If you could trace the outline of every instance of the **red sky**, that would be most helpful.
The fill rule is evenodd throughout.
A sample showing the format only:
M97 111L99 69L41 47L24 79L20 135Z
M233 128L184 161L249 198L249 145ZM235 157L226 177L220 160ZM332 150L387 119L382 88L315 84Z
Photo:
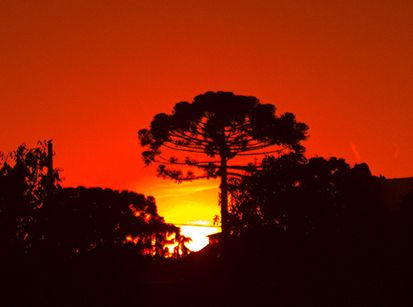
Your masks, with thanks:
M134 190L157 196L160 212L173 222L208 219L217 211L215 181L182 186L156 178L154 168L144 169L136 134L140 128L146 127L157 112L169 112L176 102L191 99L196 95L209 90L228 90L241 94L258 96L262 102L275 104L280 111L291 111L310 126L310 139L305 143L309 155L345 157L350 163L364 161L369 164L374 174L395 177L413 176L413 17L413 2L404 0L340 1L251 1L203 1L145 1L91 1L44 1L2 0L0 7L0 151L10 151L23 142L33 146L38 139L54 139L57 166L63 169L64 185L101 186Z

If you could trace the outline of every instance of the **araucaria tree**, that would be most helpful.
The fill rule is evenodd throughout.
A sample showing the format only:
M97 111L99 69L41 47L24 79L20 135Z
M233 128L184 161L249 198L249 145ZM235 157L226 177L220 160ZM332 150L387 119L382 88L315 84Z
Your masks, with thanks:
M276 117L274 105L261 103L256 97L250 96L236 95L231 92L208 92L194 98L193 102L180 102L175 105L171 114L160 113L154 116L149 129L141 129L138 134L142 146L148 148L141 154L147 166L154 162L159 163L158 172L160 176L172 178L177 181L221 177L220 188L221 224L224 238L229 235L228 218L228 177L233 176L239 176L254 165L247 163L247 159L242 156L250 156L267 155L272 153L291 152L301 153L305 150L300 141L306 139L308 128L306 124L296 121L294 114L286 113ZM203 170L201 174L193 172L190 168L195 168ZM179 169L173 168L180 165ZM174 152L178 153L177 157Z

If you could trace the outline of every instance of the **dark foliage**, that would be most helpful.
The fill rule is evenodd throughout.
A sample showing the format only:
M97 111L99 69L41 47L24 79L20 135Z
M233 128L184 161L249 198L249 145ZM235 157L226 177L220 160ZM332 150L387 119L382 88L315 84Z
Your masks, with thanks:
M176 257L188 252L185 246L186 238L179 233L179 228L164 222L163 218L158 215L154 198L131 192L97 188L60 188L58 170L53 169L51 142L41 142L33 149L21 144L15 152L1 155L0 178L0 304L6 306L106 306L138 304L141 298L136 288L146 267L155 260L160 261L165 253L167 243L178 241L179 247L176 252Z
M77 187L61 189L56 193L52 201L42 212L43 218L39 232L43 233L43 239L40 243L42 248L46 247L60 254L71 255L81 254L104 247L122 248L127 244L134 248L136 253L144 255L152 255L163 256L165 246L169 236L179 233L179 229L173 225L165 224L163 218L158 215L154 198L127 191L120 192L109 189Z
M307 136L308 127L303 123L297 122L293 113L285 113L278 117L275 113L275 106L270 104L261 104L257 97L236 95L231 92L208 92L194 98L193 102L180 102L175 105L171 115L161 113L154 116L149 129L143 129L138 132L141 145L147 149L141 154L146 164L156 162L160 163L158 170L159 175L180 181L201 178L220 177L221 220L223 233L227 235L229 231L228 222L227 197L227 177L238 176L244 171L250 169L252 165L237 164L234 159L238 157L260 155L277 152L290 151L300 153L305 150L301 143ZM191 169L184 174L182 169L194 167L205 172L197 175ZM189 155L181 160L177 157L173 156L174 152ZM181 170L170 168L174 166L181 166ZM165 153L170 156L164 157Z
M288 306L411 306L413 302L411 293L413 266L413 194L407 195L396 209L385 208L380 196L383 178L372 176L366 163L351 167L342 159L315 158L307 160L299 153L264 158L261 170L253 170L250 177L231 180L231 236L225 245L225 254L223 244L210 245L200 252L184 257L186 238L176 232L175 239L182 251L175 251L176 259L161 258L168 239L167 233L177 231L175 227L165 224L157 213L154 199L137 193L97 188L60 188L58 184L58 172L50 169L51 164L45 151L45 142L35 150L21 146L19 160L15 152L2 162L0 193L2 238L1 253L1 304L5 306ZM35 162L30 157L37 151Z
M362 229L366 231L382 218L384 206L380 198L380 183L382 179L371 175L368 166L364 164L360 164L350 167L343 159L331 158L327 160L323 158L313 158L307 161L302 155L290 154L278 158L268 157L263 160L262 170L253 173L252 176L233 180L231 186L232 204L231 208L233 232L238 234L261 228L265 228L296 235L305 236L321 235L336 236L358 232Z
M58 170L52 168L52 152L48 151L48 142L40 142L35 148L28 148L24 145L19 146L17 150L7 155L3 154L0 169L0 236L2 249L12 258L16 255L39 253L54 253L58 255L71 256L104 247L122 247L126 244L133 245L138 253L143 254L163 256L165 245L170 234L179 234L179 229L173 225L165 224L163 218L158 215L154 198L127 191L120 192L108 189L94 188L60 188Z
M40 217L40 212L54 192L59 186L59 179L58 170L49 168L50 160L50 156L47 152L48 142L39 142L37 146L33 148L28 148L25 144L21 145L13 152L9 154L0 153L0 245L5 249L13 253L20 252L26 252L34 241L40 238L34 236L33 229L38 222Z

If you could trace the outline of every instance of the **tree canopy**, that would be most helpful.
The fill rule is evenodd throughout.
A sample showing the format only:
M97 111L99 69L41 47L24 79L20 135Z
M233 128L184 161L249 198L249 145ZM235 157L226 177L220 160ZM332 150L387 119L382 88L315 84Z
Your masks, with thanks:
M221 223L224 234L228 234L227 184L228 176L238 176L250 167L244 163L229 164L237 157L263 155L272 153L291 152L300 153L304 151L301 141L306 139L308 127L303 123L296 121L294 114L290 113L285 113L280 116L275 115L276 107L271 104L262 104L256 97L250 96L236 95L231 92L208 92L195 97L192 102L179 102L175 105L171 114L161 113L154 116L149 129L141 129L138 134L142 146L148 149L142 152L142 156L146 164L159 163L158 174L178 181L202 178L221 177L220 189L221 207ZM185 173L181 170L193 167L204 171L200 174L190 169ZM182 166L178 170L173 166Z
M334 234L359 232L367 227L373 229L373 225L383 208L380 196L380 178L373 176L365 163L357 164L353 167L346 163L344 159L332 158L326 159L319 157L307 160L300 155L290 154L279 158L271 157L264 158L263 169L240 180L235 178L231 183L231 222L235 232L240 233L265 228L301 235L325 235L330 236Z
M48 145L51 141L42 141L32 148L27 147L25 144L20 145L16 150L10 153L0 153L0 243L3 247L11 249L18 249L28 247L34 239L32 229L34 224L38 223L40 209L43 208L54 190L58 188L60 180L58 170L51 167L51 160L52 152L48 151Z
M84 253L94 249L105 247L121 247L128 243L137 252L144 255L156 255L163 256L165 246L168 240L168 235L179 233L179 229L173 225L164 223L163 218L158 215L154 197L146 197L142 194L128 191L117 191L109 189L76 187L78 188L66 188L59 190L52 205L47 208L44 212L45 219L42 225L46 243L50 249L66 254Z
M40 255L51 254L66 256L72 256L103 248L124 248L129 247L138 254L164 256L167 244L179 244L178 253L187 253L179 228L165 222L158 214L154 197L128 191L120 191L98 188L64 188L60 187L59 171L53 167L52 159L53 155L51 141L44 141L31 148L23 144L11 153L0 153L0 241L3 252L1 256L7 257L11 261L15 255L32 254Z

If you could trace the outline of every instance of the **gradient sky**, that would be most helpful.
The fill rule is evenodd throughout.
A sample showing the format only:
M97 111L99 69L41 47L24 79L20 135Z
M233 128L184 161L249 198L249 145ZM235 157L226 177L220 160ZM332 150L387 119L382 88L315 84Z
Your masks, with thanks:
M306 144L308 156L339 156L351 163L366 161L374 174L389 177L405 177L413 175L413 14L413 2L404 0L336 1L266 1L222 0L172 1L140 0L128 1L0 0L0 151L10 151L23 142L32 145L39 139L53 139L56 153L55 164L63 169L64 185L100 186L131 190L156 195L160 213L172 222L186 222L209 219L218 212L216 181L179 185L155 177L154 168L145 169L141 160L136 131L147 126L157 112L170 112L174 104L209 90L228 90L240 94L256 96L266 103L274 103L280 112L291 111L310 126L310 137Z

